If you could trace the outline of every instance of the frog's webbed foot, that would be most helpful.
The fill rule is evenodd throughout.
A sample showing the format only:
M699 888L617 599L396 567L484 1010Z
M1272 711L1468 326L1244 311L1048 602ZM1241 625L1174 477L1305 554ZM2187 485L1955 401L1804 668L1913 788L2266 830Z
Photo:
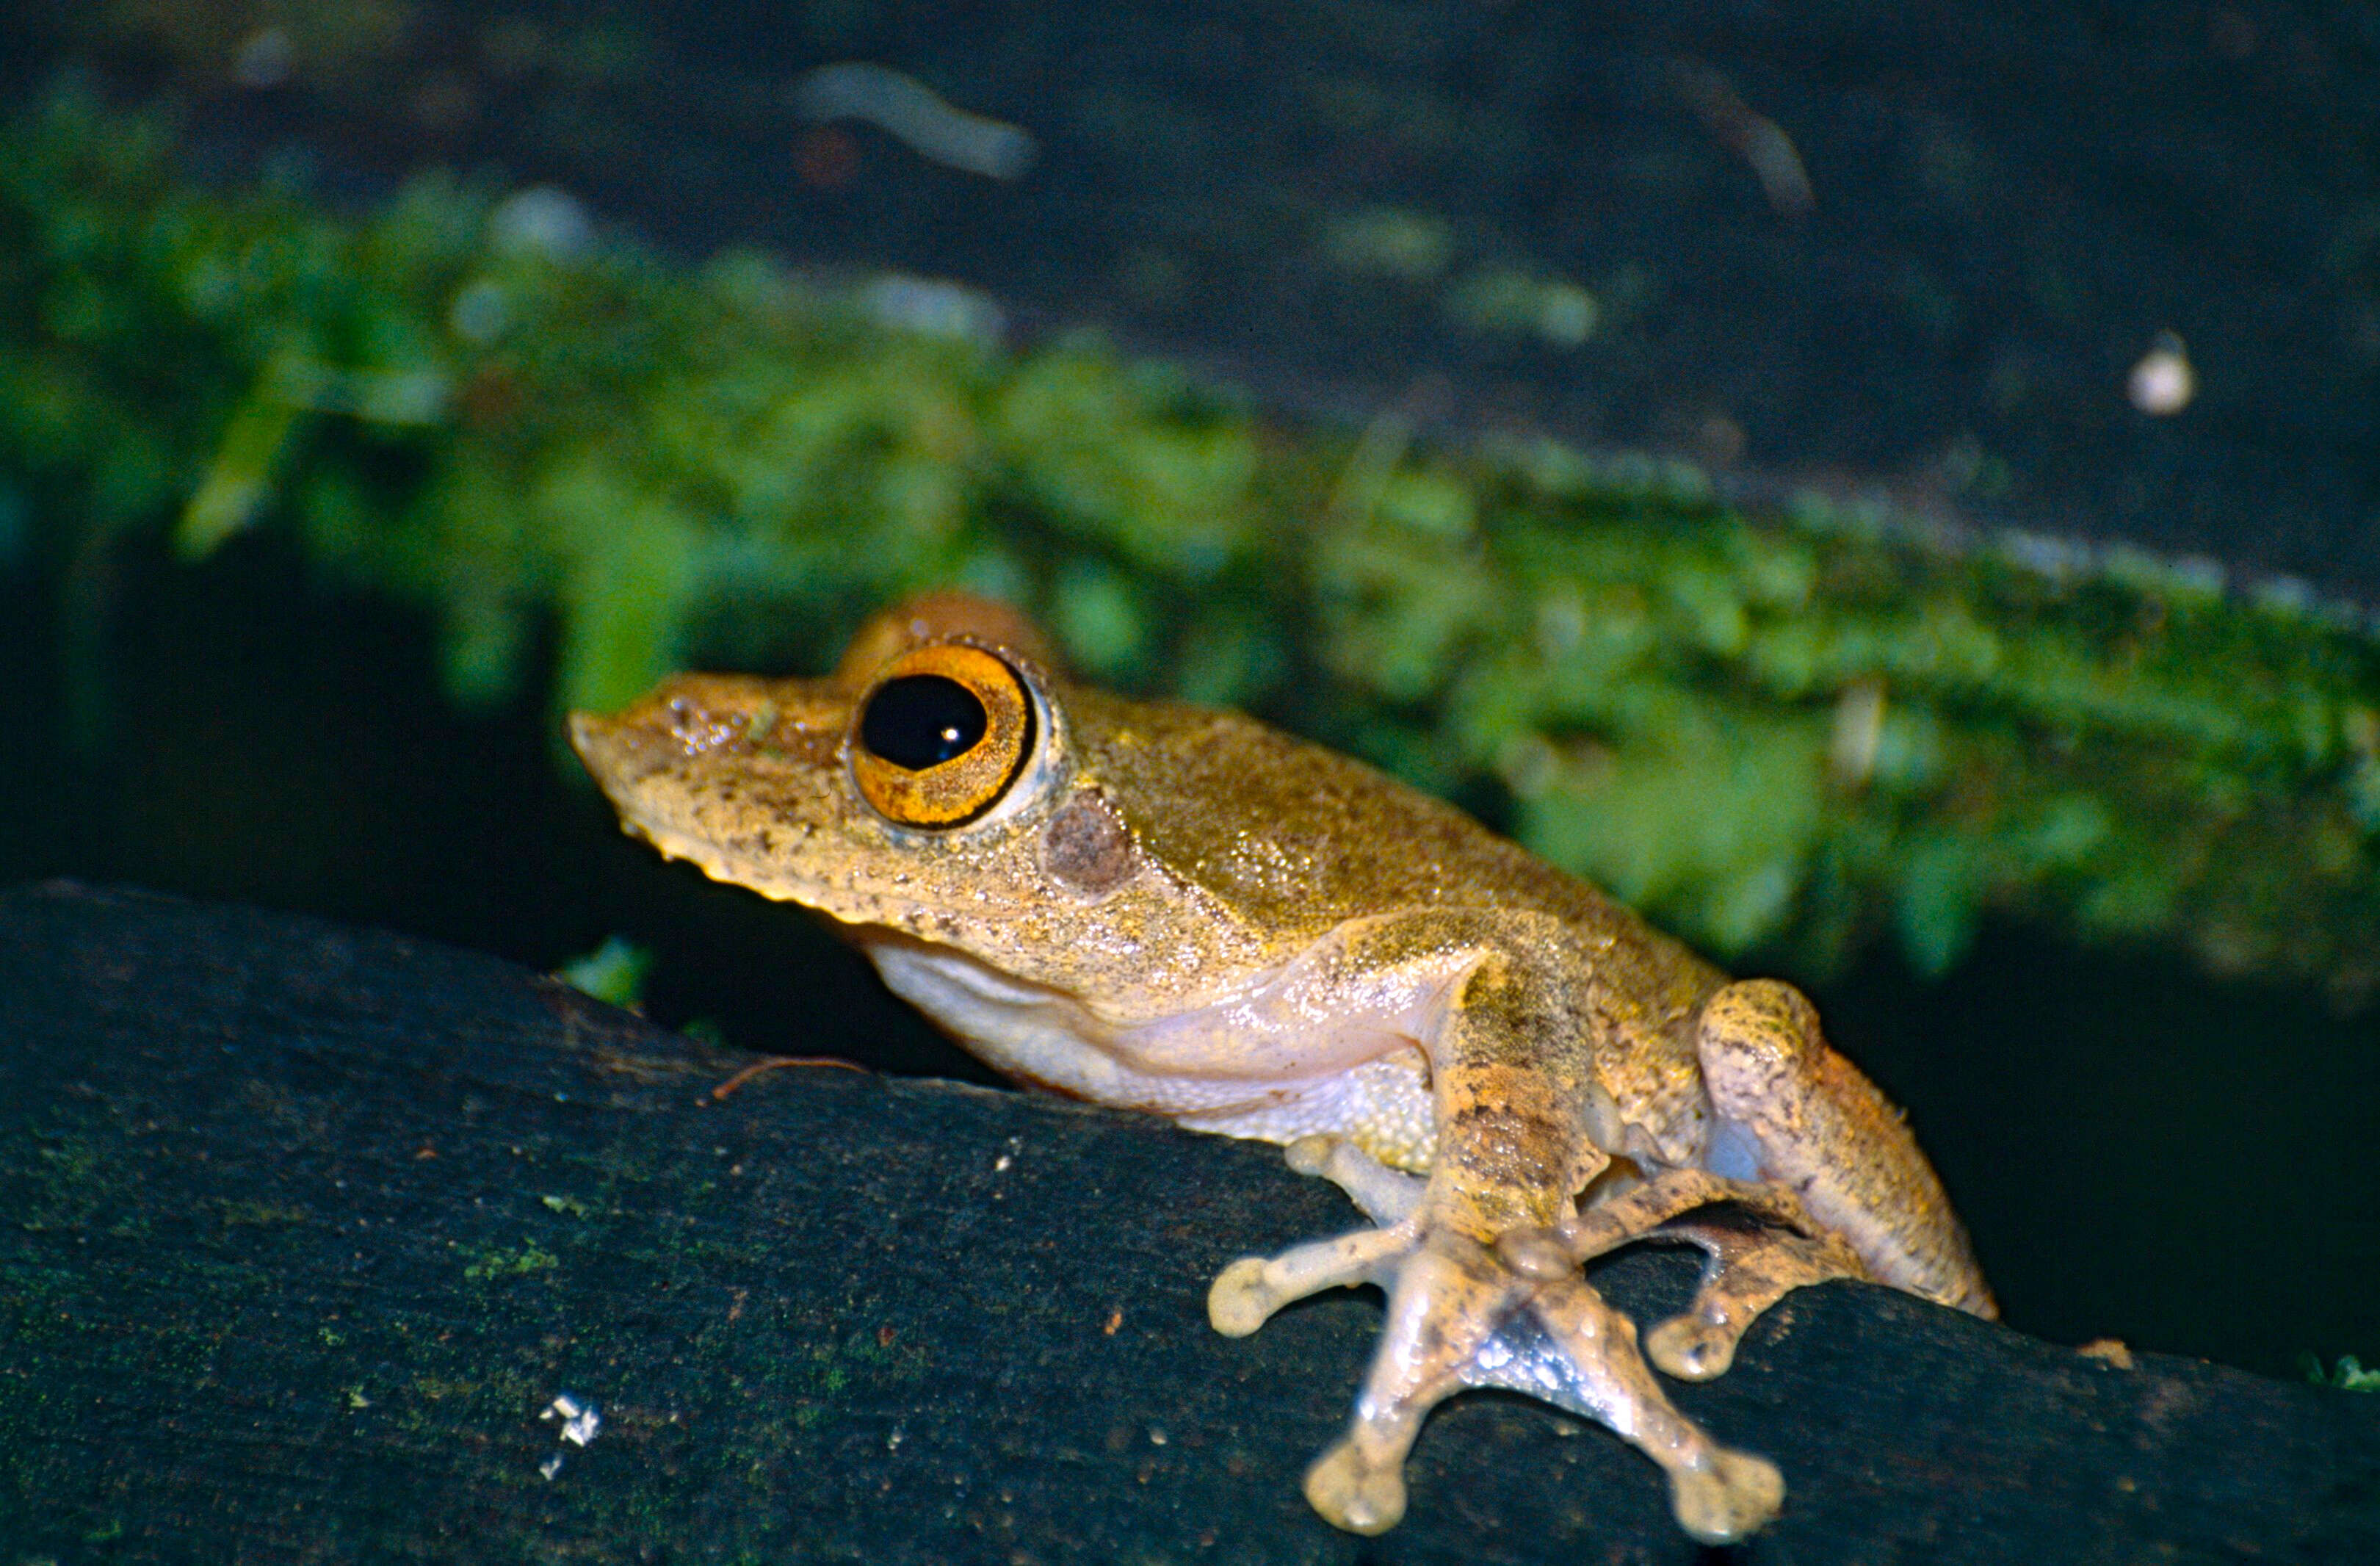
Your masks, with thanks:
M1309 1470L1304 1490L1316 1510L1339 1527L1371 1535L1395 1525L1405 1507L1402 1464L1427 1412L1449 1394L1474 1386L1522 1391L1598 1421L1636 1445L1669 1471L1677 1519L1696 1538L1716 1544L1743 1538L1772 1516L1782 1496L1781 1479L1771 1463L1719 1447L1670 1404L1638 1352L1634 1327L1581 1278L1552 1235L1539 1233L1527 1269L1434 1219L1418 1202L1424 1183L1383 1170L1349 1147L1315 1139L1292 1150L1293 1166L1334 1179L1378 1216L1395 1215L1389 1226L1295 1247L1273 1258L1245 1257L1223 1270L1209 1292L1210 1317L1220 1331L1243 1336L1293 1299L1340 1284L1378 1282L1390 1293L1387 1319L1349 1429Z
M1232 1262L1213 1281L1208 1300L1210 1321L1218 1331L1232 1338L1251 1334L1283 1305L1333 1287L1388 1282L1395 1257L1412 1245L1414 1235L1406 1220L1417 1205L1425 1182L1386 1168L1346 1141L1329 1135L1309 1135L1289 1145L1285 1159L1297 1173L1331 1179L1379 1227L1295 1246L1272 1257L1248 1256Z
M1646 1337L1645 1351L1656 1366L1682 1380L1707 1380L1730 1369L1740 1341L1754 1322L1788 1293L1803 1286L1838 1278L1864 1279L1867 1275L1847 1245L1831 1233L1812 1236L1781 1231L1752 1231L1725 1224L1680 1220L1665 1226L1658 1233L1681 1238L1703 1249L1708 1257L1695 1298L1686 1312L1658 1324Z
M1592 1286L1574 1275L1541 1281L1531 1312L1559 1353L1549 1365L1529 1366L1524 1374L1501 1376L1490 1384L1524 1391L1595 1418L1638 1447L1668 1471L1674 1515L1687 1533L1706 1545L1736 1542L1754 1533L1774 1515L1783 1497L1779 1470L1764 1459L1719 1446L1669 1402L1640 1354L1633 1322L1609 1305Z
M1575 1266L1640 1238L1671 1238L1697 1245L1708 1257L1694 1300L1687 1311L1659 1324L1645 1337L1645 1352L1656 1366L1680 1379L1707 1380L1728 1370L1744 1331L1783 1295L1799 1287L1837 1278L1864 1279L1869 1275L1846 1243L1811 1219L1793 1194L1779 1186L1736 1181L1692 1169L1668 1171L1567 1220L1549 1237L1512 1236L1503 1247L1518 1267L1536 1276L1565 1275ZM1753 1226L1681 1216L1720 1201L1737 1206Z

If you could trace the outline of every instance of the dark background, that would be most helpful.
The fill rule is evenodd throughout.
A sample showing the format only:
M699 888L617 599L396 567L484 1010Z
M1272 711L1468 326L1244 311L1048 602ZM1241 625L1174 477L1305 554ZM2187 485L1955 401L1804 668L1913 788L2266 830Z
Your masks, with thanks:
M128 86L169 86L200 104L220 173L296 141L331 185L365 192L395 172L437 160L561 184L612 218L692 252L754 239L811 262L907 269L981 284L1036 327L1087 322L1253 383L1281 406L1367 414L1432 376L1450 384L1429 406L1449 423L1538 425L1585 442L1672 449L1734 471L1743 484L1882 487L1907 503L2300 576L2372 601L2380 587L2380 16L2360 4L1511 4L1489 0L935 6L837 0L824 4L407 6L387 60L295 72L285 87L240 91L216 58L167 54L164 28L94 35L82 9L30 8ZM792 82L843 59L895 66L968 109L1028 128L1040 152L1026 178L1002 183L932 164L867 125L809 127L790 106ZM1581 282L1602 301L1602 326L1579 351L1466 331L1438 306L1443 284L1480 263L1530 267ZM1438 222L1444 271L1406 284L1333 261L1329 220L1386 209ZM1695 102L1710 79L1787 134L1808 174L1814 208L1782 212ZM2203 389L2179 419L2142 416L2123 397L2125 372L2167 331L2186 342Z

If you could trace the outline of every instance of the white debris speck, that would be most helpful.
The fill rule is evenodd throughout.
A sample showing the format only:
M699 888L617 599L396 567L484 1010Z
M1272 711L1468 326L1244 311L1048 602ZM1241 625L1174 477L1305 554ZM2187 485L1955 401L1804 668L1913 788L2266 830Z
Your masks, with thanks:
M583 1447L589 1445L600 1430L601 1421L600 1409L592 1402L564 1391L556 1397L540 1417L549 1421L558 1418L565 1422L560 1439Z
M1167 1432L1162 1427L1151 1426L1148 1433L1149 1441L1152 1446L1162 1447L1168 1444L1169 1438Z
M541 1477L549 1481L552 1480L564 1465L565 1456L558 1451L552 1454L540 1464L538 1470Z
M2180 413L2194 399L2197 377L2180 336L2168 332L2159 334L2155 345L2132 367L2127 381L2127 397L2143 413L2162 417Z

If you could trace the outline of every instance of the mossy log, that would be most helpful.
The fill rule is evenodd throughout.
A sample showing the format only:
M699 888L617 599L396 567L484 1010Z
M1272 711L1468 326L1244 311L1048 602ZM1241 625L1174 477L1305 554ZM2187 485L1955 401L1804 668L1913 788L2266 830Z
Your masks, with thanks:
M1354 426L1261 413L1245 392L1079 337L918 331L875 294L732 251L691 266L618 241L532 242L553 191L513 193L431 173L360 212L271 181L198 185L170 115L126 115L69 87L0 122L0 568L12 548L56 584L61 728L96 754L111 723L106 591L122 547L164 538L193 562L255 528L294 547L318 575L433 612L450 695L492 710L549 673L554 707L613 710L677 667L819 670L868 613L921 589L965 585L1025 607L1095 683L1248 710L1486 811L1526 845L1723 960L1756 952L1815 977L1886 932L1920 970L1947 973L1992 913L2050 922L2072 936L2187 948L2216 972L2291 977L2358 1004L2380 993L2380 617L2290 582L2233 583L2215 565L2005 532L1518 432L1425 436L1409 407ZM992 301L955 295L959 318L997 316Z
M1295 1307L1251 1340L1227 1342L1204 1324L1205 1283L1229 1257L1348 1225L1337 1193L1288 1173L1275 1151L1039 1098L821 1068L774 1070L717 1093L745 1062L491 958L291 917L58 883L0 895L0 1560L1693 1561L1652 1466L1603 1431L1518 1400L1474 1395L1434 1419L1416 1451L1410 1520L1378 1542L1340 1536L1305 1511L1297 1476L1339 1426L1378 1315L1353 1294ZM1724 1439L1775 1457L1791 1486L1785 1514L1734 1558L1749 1561L2380 1560L2380 1401L2143 1354L2127 1369L1876 1288L1835 1284L1796 1294L1759 1327L1731 1374L1677 1398ZM1643 1316L1683 1300L1693 1269L1680 1255L1634 1254L1598 1279ZM552 1407L563 1395L601 1412L590 1440L572 1444Z

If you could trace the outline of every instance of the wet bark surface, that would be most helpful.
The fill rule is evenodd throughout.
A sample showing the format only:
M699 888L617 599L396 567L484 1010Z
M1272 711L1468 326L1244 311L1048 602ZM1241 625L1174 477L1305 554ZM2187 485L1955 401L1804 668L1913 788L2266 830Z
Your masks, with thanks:
M1651 1465L1603 1431L1512 1398L1470 1396L1433 1419L1415 1454L1409 1521L1377 1542L1340 1536L1306 1511L1296 1480L1342 1419L1379 1314L1361 1294L1311 1301L1240 1342L1205 1326L1206 1282L1228 1258L1351 1225L1336 1192L1289 1174L1274 1150L1021 1094L820 1067L778 1069L716 1092L746 1062L492 958L295 917L55 882L0 894L0 1559L21 1560L1694 1561ZM2380 1559L2380 1401L2146 1354L2127 1369L1876 1288L1835 1284L1794 1295L1755 1331L1732 1373L1676 1398L1723 1439L1776 1459L1791 1489L1783 1516L1733 1558L1748 1561ZM1694 1269L1681 1255L1637 1252L1597 1274L1612 1297L1647 1319L1683 1302ZM601 1415L582 1446L552 1407L564 1396Z

